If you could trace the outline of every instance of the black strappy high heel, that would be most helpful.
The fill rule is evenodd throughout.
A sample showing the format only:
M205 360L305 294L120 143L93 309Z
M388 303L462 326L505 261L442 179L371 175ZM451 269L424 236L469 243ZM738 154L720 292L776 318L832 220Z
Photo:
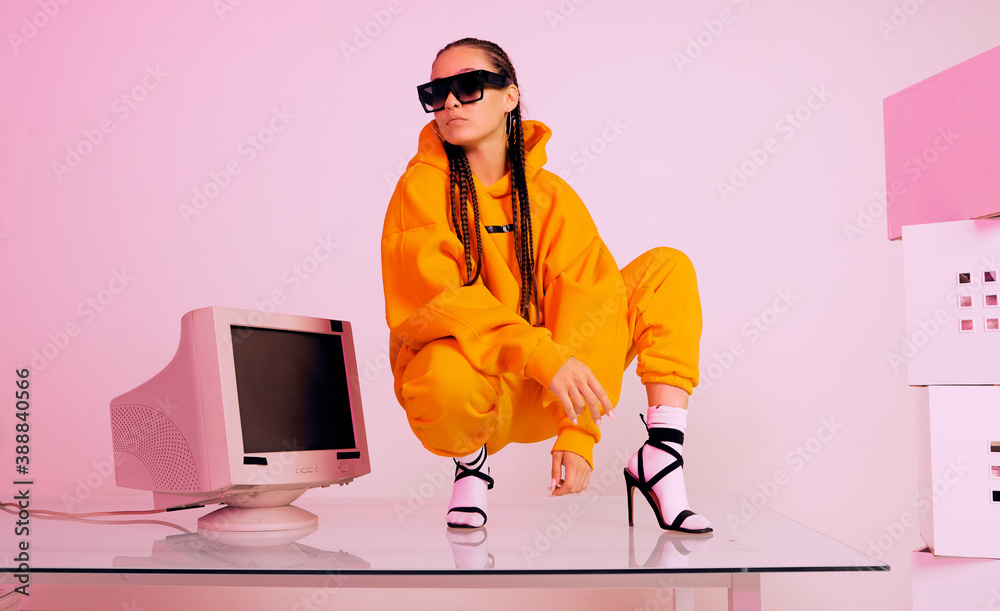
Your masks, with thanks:
M711 526L701 529L688 529L680 527L686 518L697 514L689 509L682 510L669 525L665 523L659 503L652 491L653 486L671 472L683 466L683 459L680 454L666 443L675 443L683 446L684 433L672 428L651 428L645 423L645 418L640 415L647 430L648 439L644 444L665 452L673 457L674 461L647 480L645 474L642 447L638 453L638 477L631 474L626 465L624 472L627 494L629 527L633 526L633 492L637 487L653 510L660 527L665 530L694 534L713 533Z
M453 459L456 465L456 469L455 482L466 477L475 477L484 481L487 483L487 490L491 490L494 486L494 479L480 470L482 465L478 468L473 469L460 462L456 459ZM466 513L476 513L482 516L484 520L483 524L478 526L447 522L447 526L451 528L461 528L465 529L476 528L480 528L486 524L487 518L485 511L478 507L470 506L451 507L447 513L455 512ZM486 449L484 445L480 451L486 455ZM487 455L482 458L482 463L485 464ZM479 462L479 457L472 464Z

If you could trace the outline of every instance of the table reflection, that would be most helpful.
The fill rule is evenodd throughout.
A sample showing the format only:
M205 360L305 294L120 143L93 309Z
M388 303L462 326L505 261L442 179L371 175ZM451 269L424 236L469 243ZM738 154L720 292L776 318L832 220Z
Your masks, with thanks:
M636 559L635 528L629 528L629 568L684 568L689 566L693 555L708 549L713 539L713 533L693 534L665 531L660 534L651 552L643 563L639 564Z
M259 569L266 570L355 570L371 568L370 562L343 550L330 551L297 543L289 543L271 546L237 546L208 538L196 533L169 536L152 543L152 551L148 557L128 556L115 556L112 566L116 568L232 569L237 570Z

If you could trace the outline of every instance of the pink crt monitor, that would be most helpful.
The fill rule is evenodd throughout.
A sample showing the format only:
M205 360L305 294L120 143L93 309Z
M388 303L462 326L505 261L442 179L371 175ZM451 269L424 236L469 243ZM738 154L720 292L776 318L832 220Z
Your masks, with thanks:
M142 385L113 399L110 404L117 485L153 492L155 508L173 508L221 502L233 507L266 508L287 506L309 488L347 483L370 472L370 467L351 325L345 321L208 306L186 313L181 320L181 336L176 354L163 370ZM240 529L229 516L221 528ZM292 528L306 526L299 518L290 518Z

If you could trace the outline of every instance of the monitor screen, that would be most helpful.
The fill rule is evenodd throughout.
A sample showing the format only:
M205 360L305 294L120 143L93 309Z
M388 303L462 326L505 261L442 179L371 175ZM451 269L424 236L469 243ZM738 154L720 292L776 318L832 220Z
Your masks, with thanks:
M341 336L231 325L233 353L243 440L245 453L282 452L292 450L336 450L356 448L343 346Z

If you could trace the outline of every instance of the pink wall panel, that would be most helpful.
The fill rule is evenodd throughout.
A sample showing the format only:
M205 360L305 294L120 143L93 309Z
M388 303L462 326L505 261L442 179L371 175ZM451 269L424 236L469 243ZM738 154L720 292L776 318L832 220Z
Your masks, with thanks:
M997 189L998 171L1000 164L1000 47L996 47L926 79L885 99L886 180L892 203L888 207L889 239L899 239L904 225L971 219L1000 214L1000 196Z

